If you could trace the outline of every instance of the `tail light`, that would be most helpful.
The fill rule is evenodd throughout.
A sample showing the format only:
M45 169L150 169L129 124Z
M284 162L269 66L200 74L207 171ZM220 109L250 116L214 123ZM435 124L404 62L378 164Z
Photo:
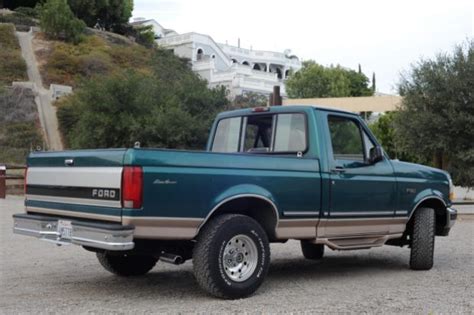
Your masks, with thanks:
M27 191L27 177L28 167L26 167L24 173L24 194L26 197Z
M136 209L142 207L143 197L143 171L141 167L131 166L126 166L123 168L122 179L122 208L132 208Z

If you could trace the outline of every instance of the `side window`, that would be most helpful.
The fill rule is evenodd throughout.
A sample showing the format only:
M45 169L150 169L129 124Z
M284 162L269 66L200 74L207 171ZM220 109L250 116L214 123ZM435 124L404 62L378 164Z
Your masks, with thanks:
M305 118L303 114L278 114L277 117L277 124L275 136L274 152L302 152L306 150L306 127Z
M212 147L212 152L238 152L239 148L239 141L241 122L241 117L237 117L233 118L221 119L218 123Z
M358 124L353 120L344 117L334 116L329 116L328 121L334 157L335 160L343 160L364 161L364 152L365 150Z

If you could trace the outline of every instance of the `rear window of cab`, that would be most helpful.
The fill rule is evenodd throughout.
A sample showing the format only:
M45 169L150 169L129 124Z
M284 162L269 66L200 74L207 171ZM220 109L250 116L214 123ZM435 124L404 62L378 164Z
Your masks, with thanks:
M216 152L235 153L239 152L246 153L302 153L306 151L308 146L307 127L306 115L303 113L281 113L277 114L265 114L225 118L218 121L211 149L212 152Z

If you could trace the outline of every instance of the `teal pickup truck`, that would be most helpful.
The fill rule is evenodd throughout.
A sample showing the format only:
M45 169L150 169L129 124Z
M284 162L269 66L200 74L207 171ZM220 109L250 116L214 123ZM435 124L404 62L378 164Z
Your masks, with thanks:
M308 259L322 259L325 246L335 250L365 249L386 244L411 247L410 265L411 269L426 270L432 268L435 235L447 236L457 217L457 211L451 208L452 184L449 174L441 170L419 165L390 160L359 116L349 112L309 106L275 106L225 112L218 115L212 127L206 151L185 151L143 148L50 152L36 152L29 155L25 187L25 213L14 215L14 232L59 244L76 244L95 253L104 269L121 276L143 275L152 269L158 261L180 264L192 258L196 279L200 286L212 295L223 298L240 298L252 294L263 282L270 265L270 242L284 242L290 239L300 240L303 255Z

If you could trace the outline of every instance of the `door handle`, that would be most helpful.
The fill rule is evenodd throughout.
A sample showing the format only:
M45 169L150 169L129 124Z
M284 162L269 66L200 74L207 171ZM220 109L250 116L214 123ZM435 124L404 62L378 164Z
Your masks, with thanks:
M331 169L331 172L334 173L344 173L346 171L343 167L339 166L334 167L336 168Z

